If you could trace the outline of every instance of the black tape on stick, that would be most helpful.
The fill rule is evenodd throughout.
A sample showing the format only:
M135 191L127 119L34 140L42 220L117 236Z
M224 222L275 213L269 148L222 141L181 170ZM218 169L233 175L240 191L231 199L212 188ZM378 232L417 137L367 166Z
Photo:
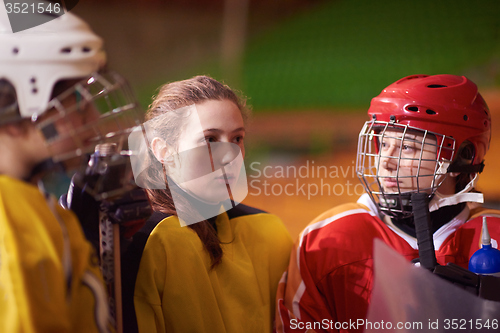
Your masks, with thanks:
M431 222L428 204L429 204L428 194L424 193L412 193L411 197L415 228L419 252L420 262L421 266L433 271L437 264L431 228Z

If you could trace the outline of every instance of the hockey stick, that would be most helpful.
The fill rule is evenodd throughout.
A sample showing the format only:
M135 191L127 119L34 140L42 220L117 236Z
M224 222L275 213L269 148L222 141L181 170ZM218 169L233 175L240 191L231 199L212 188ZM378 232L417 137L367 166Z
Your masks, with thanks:
M118 223L113 225L114 253L113 259L114 261L114 293L115 309L116 327L117 333L123 333L123 322L122 299L121 272L121 264L120 231Z
M110 313L113 319L113 325L115 328L117 333L123 333L123 326L121 292L121 276L120 253L120 239L119 224L113 224L109 218L107 210L101 206L100 217L100 253L102 274L107 287L109 303Z

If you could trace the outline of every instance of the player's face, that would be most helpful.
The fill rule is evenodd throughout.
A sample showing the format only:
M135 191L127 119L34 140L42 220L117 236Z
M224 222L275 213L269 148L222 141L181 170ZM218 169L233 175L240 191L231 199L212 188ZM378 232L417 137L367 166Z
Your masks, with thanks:
M436 142L435 138L427 136L424 141L424 136L415 132L408 132L403 135L401 131L388 130L381 139L380 146L380 159L377 163L380 183L385 193L393 193L413 191L419 189L424 191L430 193L434 178L434 173L436 166Z
M187 119L187 123L179 138L178 154L174 155L174 160L171 167L168 167L169 174L174 181L185 190L208 202L218 202L228 198L228 187L235 185L239 178L245 152L244 145L245 128L241 112L235 104L228 100L210 100L196 105L196 112L193 110Z

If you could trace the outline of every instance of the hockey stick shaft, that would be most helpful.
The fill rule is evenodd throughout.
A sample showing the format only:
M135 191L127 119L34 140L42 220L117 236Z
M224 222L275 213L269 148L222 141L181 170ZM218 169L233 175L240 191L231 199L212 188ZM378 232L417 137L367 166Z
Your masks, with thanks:
M122 302L122 297L121 274L120 237L120 230L118 224L113 224L113 259L114 263L113 267L114 271L114 296L116 316L116 329L117 333L123 333L123 325Z

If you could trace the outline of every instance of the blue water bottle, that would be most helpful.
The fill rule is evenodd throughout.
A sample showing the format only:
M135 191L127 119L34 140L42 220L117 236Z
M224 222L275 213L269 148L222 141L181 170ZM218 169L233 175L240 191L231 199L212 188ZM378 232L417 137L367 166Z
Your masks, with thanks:
M478 274L485 275L492 275L500 277L500 250L496 249L491 246L491 238L489 234L487 224L486 217L483 217L482 236L482 248L476 251L472 256L469 261L468 269L473 272Z

